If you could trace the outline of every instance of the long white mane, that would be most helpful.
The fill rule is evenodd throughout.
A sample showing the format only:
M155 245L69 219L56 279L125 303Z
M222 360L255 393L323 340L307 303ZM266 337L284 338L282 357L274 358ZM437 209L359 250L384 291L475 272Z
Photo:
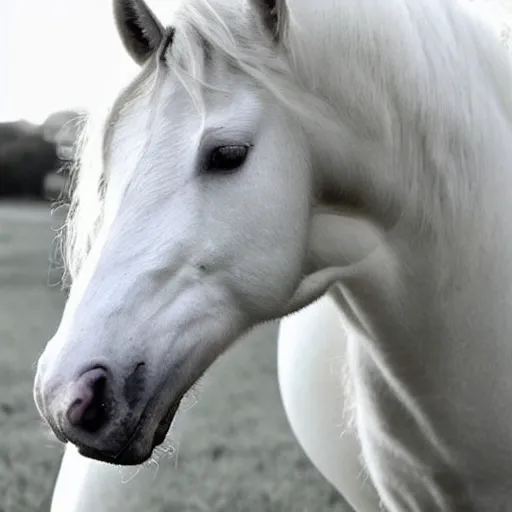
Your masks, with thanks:
M191 0L168 6L173 11L172 24L179 35L173 47L173 68L194 99L198 109L202 108L201 89L207 79L204 74L198 52L202 51L200 39L219 52L273 93L277 99L299 114L308 122L321 123L336 129L331 110L323 101L305 92L300 83L293 80L292 70L285 67L282 60L275 59L265 34L246 31L249 6L248 0ZM102 151L103 138L109 113L106 108L89 116L79 144L81 155L72 174L70 208L68 218L61 237L66 277L72 281L76 276L94 240L102 221L104 181L104 165ZM508 45L511 32L510 15L511 2L507 0L459 0L473 7L477 13L491 23L494 30L498 32L504 44ZM512 91L504 90L505 102L512 116ZM291 66L297 56L293 53L301 50L294 48L288 48ZM493 55L482 55L483 59L492 60Z

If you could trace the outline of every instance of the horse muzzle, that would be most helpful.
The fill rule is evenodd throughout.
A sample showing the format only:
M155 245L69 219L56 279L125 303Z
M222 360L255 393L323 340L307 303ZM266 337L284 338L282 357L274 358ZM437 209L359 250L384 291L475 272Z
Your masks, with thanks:
M38 368L34 389L34 398L40 414L60 441L73 443L82 455L89 458L117 465L137 465L150 458L155 447L161 444L165 439L181 401L181 394L169 403L164 402L166 397L177 396L167 390L167 395L161 390L148 400L148 383L146 365L140 361L128 372L117 371L105 364L95 364L75 373L76 376L53 375L42 365Z

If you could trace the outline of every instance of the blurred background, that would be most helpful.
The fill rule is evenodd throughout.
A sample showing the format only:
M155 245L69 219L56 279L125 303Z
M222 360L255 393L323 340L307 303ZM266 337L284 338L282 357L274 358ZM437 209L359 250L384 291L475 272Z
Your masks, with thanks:
M61 275L54 238L66 215L66 206L55 208L57 198L65 199L70 166L76 156L75 145L86 115L109 104L116 93L138 71L125 54L116 35L111 14L111 0L0 0L0 455L0 512L49 512L50 498L63 449L49 434L40 421L32 399L32 384L37 358L59 322L65 299L60 283ZM266 325L238 344L209 371L197 404L185 413L185 427L181 429L178 451L159 460L158 468L144 468L124 487L124 500L135 501L146 512L265 511L331 512L347 510L338 496L305 457L290 431L279 399L276 371L276 325ZM504 44L509 44L511 0L467 0L480 9L481 15L490 17ZM154 0L148 2L164 21L171 16L175 0ZM108 510L124 510L119 499Z

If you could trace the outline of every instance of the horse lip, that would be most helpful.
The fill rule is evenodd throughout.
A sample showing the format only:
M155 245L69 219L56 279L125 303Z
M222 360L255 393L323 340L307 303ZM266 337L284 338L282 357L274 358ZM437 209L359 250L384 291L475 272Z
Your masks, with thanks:
M69 440L65 435L64 435L62 427L61 428L60 418L59 418L55 421L50 418L45 417L45 422L47 426L48 426L59 441L65 444L70 441Z
M81 455L88 458L102 462L120 466L133 466L141 464L147 461L151 456L154 449L163 443L168 433L181 402L181 396L178 400L174 401L159 424L154 434L149 452L145 453L139 453L131 448L138 442L138 435L146 422L149 415L141 418L134 432L126 444L121 451L113 452L108 452L86 447L79 447L78 450Z

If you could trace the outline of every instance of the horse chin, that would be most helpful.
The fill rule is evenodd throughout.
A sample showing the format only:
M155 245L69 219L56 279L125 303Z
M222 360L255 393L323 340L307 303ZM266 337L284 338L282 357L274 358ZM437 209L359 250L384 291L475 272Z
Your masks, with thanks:
M173 404L165 416L161 421L158 426L156 430L153 438L152 449L153 450L164 442L171 427L173 421L180 406L181 400L180 400Z
M153 448L148 450L143 448L140 442L132 442L129 446L125 448L121 454L109 454L86 447L79 447L78 450L79 454L86 458L113 465L120 466L135 466L143 463L150 459L153 449Z

